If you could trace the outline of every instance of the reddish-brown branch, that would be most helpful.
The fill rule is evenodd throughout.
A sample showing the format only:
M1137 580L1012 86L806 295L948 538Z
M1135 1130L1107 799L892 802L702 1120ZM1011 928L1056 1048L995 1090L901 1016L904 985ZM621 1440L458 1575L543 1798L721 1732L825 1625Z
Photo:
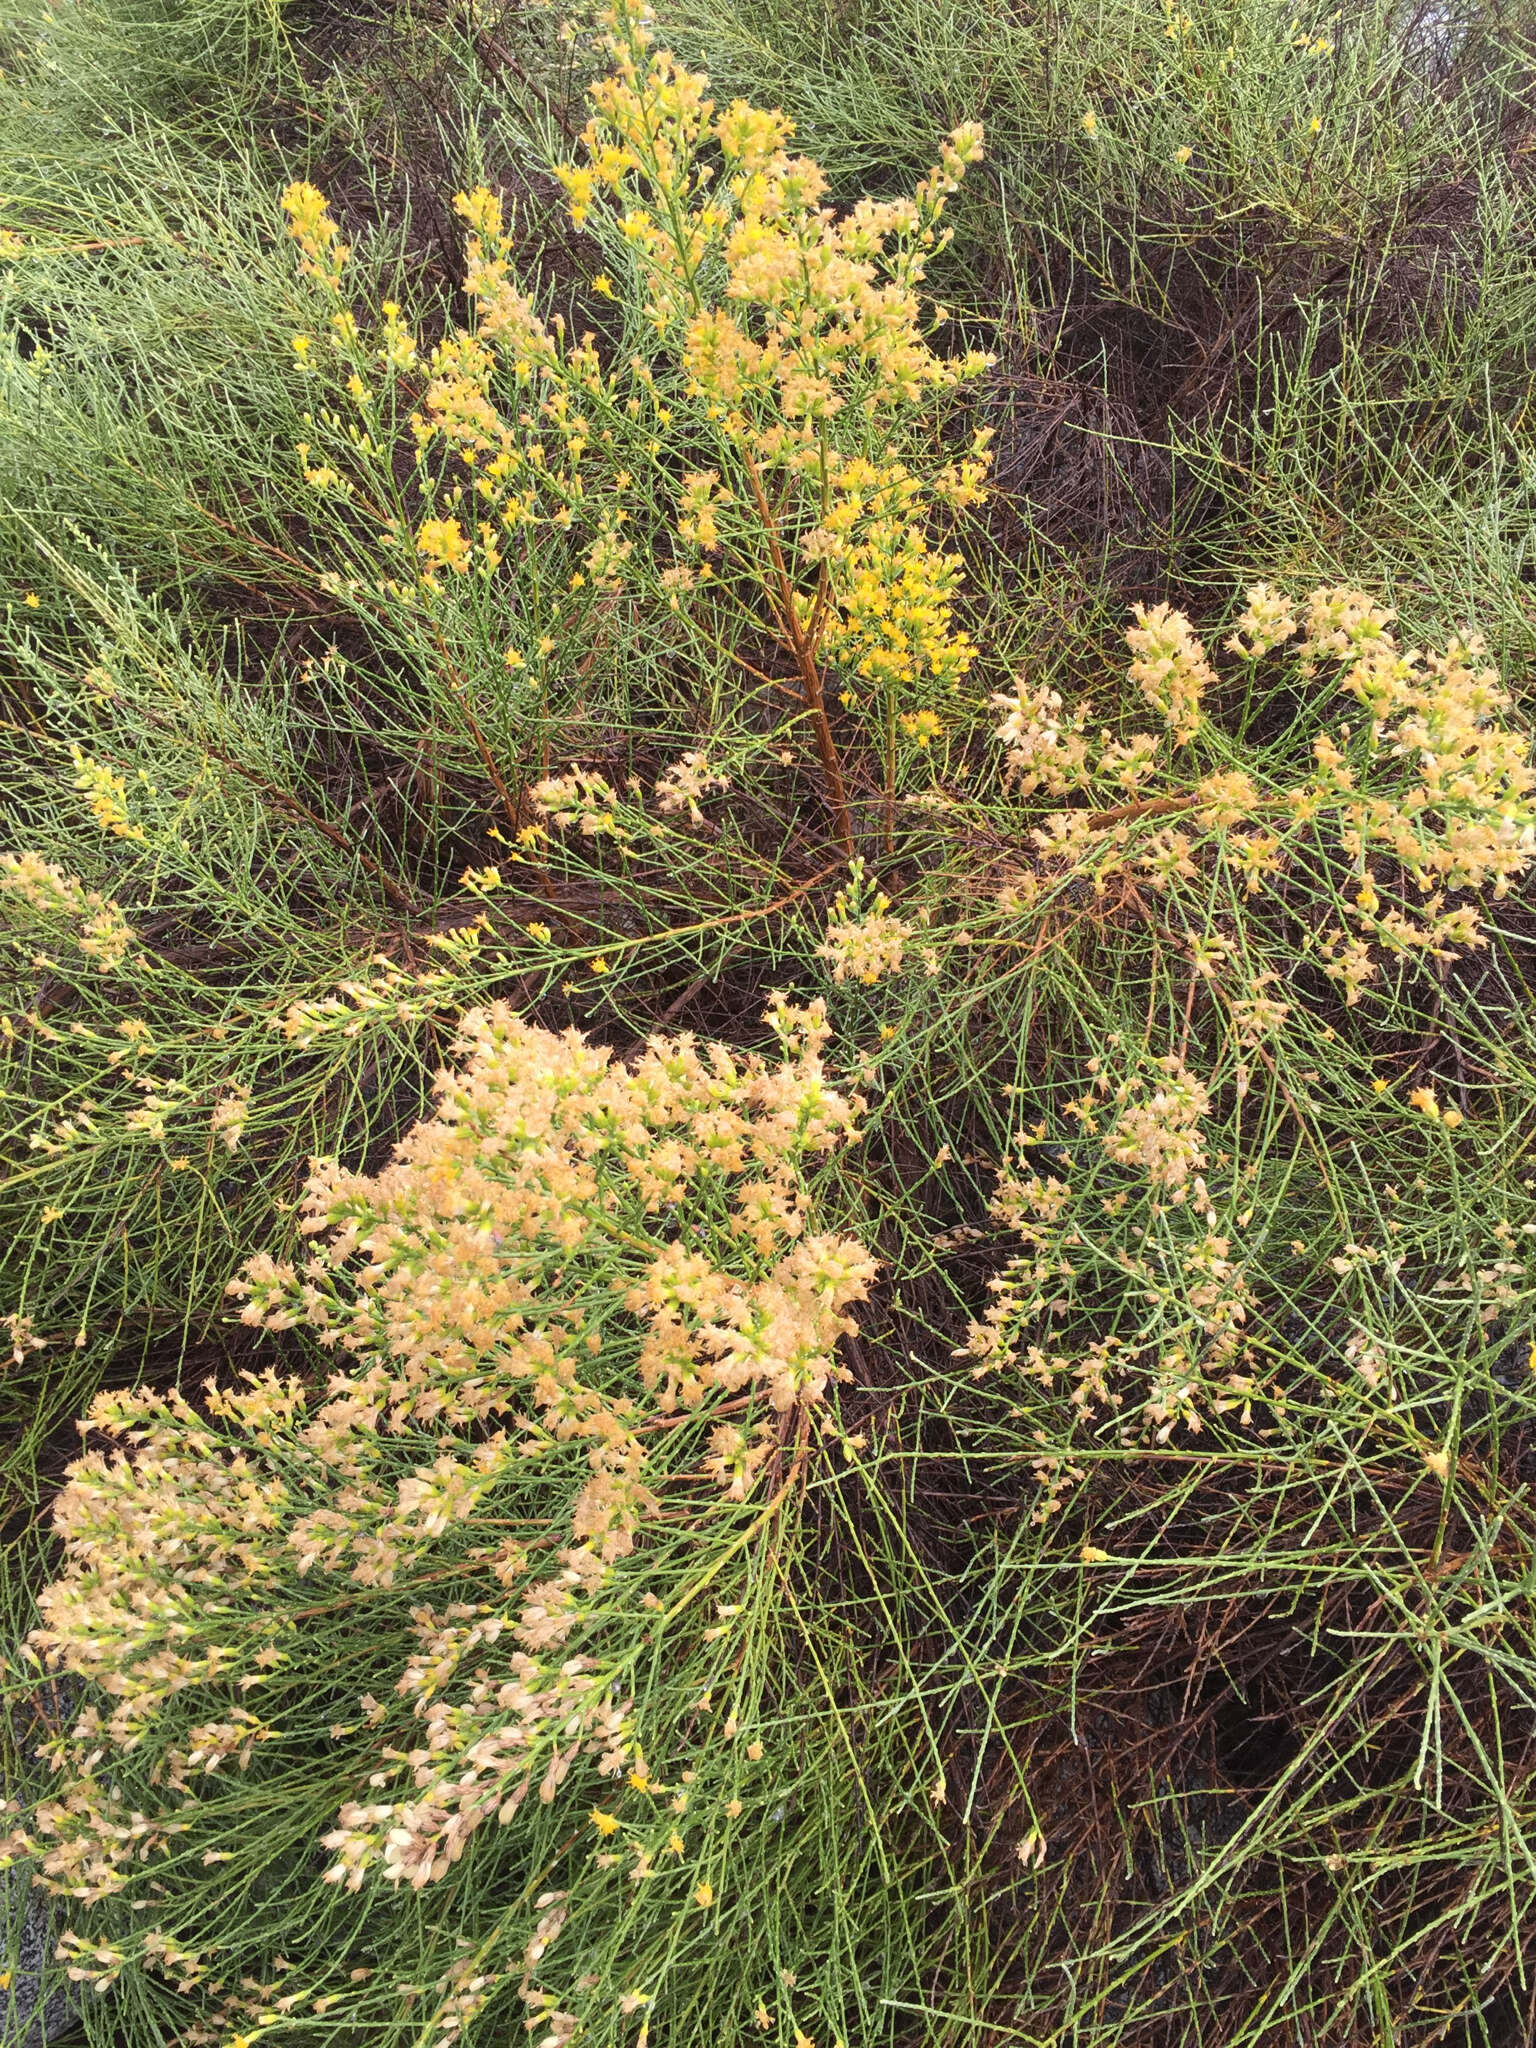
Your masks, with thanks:
M805 702L812 719L837 834L850 858L853 851L851 825L841 766L827 713L822 684L811 643L807 640L796 611L793 588L782 554L773 515L751 456L743 449L742 458L768 543L779 594L777 607L787 640L799 670Z

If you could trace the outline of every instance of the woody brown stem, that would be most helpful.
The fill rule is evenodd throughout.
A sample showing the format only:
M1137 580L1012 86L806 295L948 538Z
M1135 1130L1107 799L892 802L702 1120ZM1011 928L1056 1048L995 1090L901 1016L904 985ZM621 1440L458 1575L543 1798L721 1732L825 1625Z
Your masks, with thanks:
M520 800L514 801L470 705L468 680L451 658L440 629L434 626L434 635L457 703L488 775L491 780L515 834L520 828Z
M1096 831L1106 829L1120 823L1134 821L1146 817L1176 814L1194 807L1204 800L1195 795L1133 800L1092 816L1088 822L1089 829Z
M769 547L779 594L777 606L784 632L799 671L805 703L810 711L837 835L849 857L853 852L851 825L840 762L826 710L822 684L811 644L804 634L795 608L793 588L778 540L776 524L755 466L745 449L741 450L742 458Z
M1211 799L1196 792L1184 795L1134 800L1092 815L1088 821L1088 829L1096 831L1106 829L1120 823L1137 821L1143 818L1175 814L1208 806ZM1254 813L1285 813L1292 807L1282 802L1264 802L1253 807Z

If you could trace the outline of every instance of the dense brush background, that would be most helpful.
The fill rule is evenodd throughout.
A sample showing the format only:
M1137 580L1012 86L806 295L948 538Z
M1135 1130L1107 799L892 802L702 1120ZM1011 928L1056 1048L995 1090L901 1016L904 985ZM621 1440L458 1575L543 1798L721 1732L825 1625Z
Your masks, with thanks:
M758 2037L738 1992L749 1965L802 1980L795 2021L818 2041L1172 2048L1526 2043L1536 2026L1528 1937L1536 1869L1536 1656L1529 1608L1536 1436L1528 1308L1484 1319L1472 1292L1398 1304L1403 1383L1391 1428L1361 1418L1332 1385L1348 1322L1325 1259L1285 1262L1290 1242L1333 1253L1388 1201L1427 1274L1488 1267L1535 1209L1528 1157L1536 1084L1531 907L1515 895L1488 951L1351 1019L1316 975L1318 1142L1268 1144L1257 1198L1276 1212L1269 1278L1301 1426L1260 1447L1234 1429L1155 1457L1109 1443L1066 1516L1036 1521L1034 1415L970 1384L952 1355L999 1259L984 1205L1016 1098L1044 1119L1098 1036L1185 1005L1157 954L1081 934L1047 960L977 971L960 994L837 992L849 1041L902 1048L838 1198L888 1262L842 1411L872 1442L866 1465L814 1487L779 1635L756 1646L800 1766L739 1878L751 1939L666 1952L673 1993L651 2036L673 2048ZM595 250L572 232L548 165L579 126L592 55L546 6L167 0L7 0L0 25L0 221L25 247L0 263L0 832L134 906L155 962L141 988L0 952L0 1312L24 1308L50 1343L0 1374L1 1654L12 1690L4 1761L21 1789L39 1727L66 1710L16 1654L53 1559L46 1512L97 1386L235 1373L255 1355L222 1290L246 1254L282 1244L311 1153L376 1164L422 1111L457 1008L493 993L628 1049L658 1024L752 1042L768 986L812 986L829 882L783 918L756 913L838 861L815 804L782 844L739 827L757 860L653 877L652 911L675 934L597 986L556 962L457 961L443 1003L304 1048L271 1020L387 963L429 967L428 938L476 914L459 881L498 804L442 674L350 613L327 577L336 549L292 451L306 435L290 337L313 319L275 204L290 177L324 188L353 247L357 292L400 299L428 337L465 316L456 190L484 178L513 209L520 260L547 307L590 319ZM954 123L983 119L988 143L933 283L967 338L995 353L976 411L995 431L997 495L969 538L971 629L998 680L1017 664L1103 696L1131 603L1171 600L1215 632L1241 580L1356 583L1398 608L1408 637L1480 626L1526 712L1536 636L1536 18L1515 0L1353 1L1316 20L1274 0L1015 0L662 0L663 31L728 96L785 108L842 200L909 189ZM651 776L702 731L728 667L682 706L666 647L626 639L595 609L554 653L540 745L571 736ZM131 1012L202 1117L195 1140L31 1144L113 1086L106 1050ZM1371 1116L1376 1063L1463 1102L1476 1131L1462 1147ZM629 901L576 876L564 901L571 961L635 938ZM145 839L101 834L75 781L72 742L112 760ZM168 2008L129 1994L90 2002L92 2042L170 2043ZM233 1076L252 1093L239 1154L207 1141L207 1106ZM1411 1453L1454 1430L1459 1483L1443 1498ZM1295 707L1283 695L1246 713L1249 739L1282 744ZM483 719L497 748L521 746L514 711L491 701ZM1079 1554L1090 1535L1116 1567L1090 1580ZM522 2038L511 2008L471 2038Z

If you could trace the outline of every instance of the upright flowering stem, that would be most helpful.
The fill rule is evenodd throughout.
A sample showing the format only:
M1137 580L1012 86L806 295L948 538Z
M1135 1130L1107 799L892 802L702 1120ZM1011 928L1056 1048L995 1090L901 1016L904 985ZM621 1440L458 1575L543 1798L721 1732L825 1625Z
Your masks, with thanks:
M884 837L887 855L893 855L895 850L896 746L896 704L894 690L886 692L884 812Z

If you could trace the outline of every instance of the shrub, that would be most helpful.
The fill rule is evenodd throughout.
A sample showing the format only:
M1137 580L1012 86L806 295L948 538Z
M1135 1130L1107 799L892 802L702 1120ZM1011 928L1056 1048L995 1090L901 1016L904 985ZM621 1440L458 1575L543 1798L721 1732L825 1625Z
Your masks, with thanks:
M1474 2037L1518 1972L1535 1783L1521 1503L1533 1438L1528 881L1536 810L1519 686L1519 546L1462 401L1475 360L1495 411L1514 391L1524 297L1507 252L1480 307L1447 283L1480 235L1518 248L1512 49L1490 69L1473 34L1437 84L1386 12L1326 29L1115 6L1050 22L888 7L920 61L898 78L864 11L710 5L721 68L783 66L788 117L710 91L625 0L607 17L586 131L568 122L544 17L423 27L465 122L463 158L365 187L327 115L302 163L259 160L286 213L224 173L113 175L111 235L31 183L11 302L7 459L60 492L5 529L39 586L5 615L18 696L15 851L0 866L10 1156L6 1398L33 1440L108 1368L95 1443L65 1485L42 1632L7 1691L45 1721L56 1786L15 1838L67 1897L66 1951L98 2038L499 2038L523 2013L537 2040L971 2041L980 2027L1105 2043L1211 2042ZM465 1036L434 1116L410 1130L452 1018ZM388 224L438 220L440 293ZM1419 332L1372 310L1429 273ZM219 1327L223 1282L243 1255L244 1321ZM1438 222L1442 163L1478 228Z
M319 1242L301 1267L256 1257L238 1282L247 1321L275 1332L304 1324L347 1363L318 1390L307 1372L249 1374L243 1389L206 1388L200 1409L174 1392L101 1395L88 1420L121 1448L79 1461L55 1511L68 1574L44 1593L38 1644L53 1665L100 1689L49 1752L57 1788L8 1851L36 1855L48 1886L88 1905L110 1902L112 1932L69 1939L73 1975L103 1987L133 1963L207 1995L221 2023L267 2026L295 2010L375 2009L379 1991L352 1992L390 1962L379 1916L361 1911L341 1953L279 1977L275 1956L306 1941L316 1885L445 1880L486 1821L513 1829L512 1873L539 1860L518 1817L528 1796L569 1816L591 1802L605 1868L633 1848L632 1878L686 1854L681 1824L655 1835L661 1797L643 1695L702 1665L693 1720L738 1737L737 1604L701 1628L703 1596L739 1586L745 1552L769 1543L804 1466L837 1343L876 1269L857 1240L819 1232L803 1169L852 1135L854 1107L823 1081L824 1012L778 1004L769 1015L784 1048L778 1063L658 1038L631 1070L580 1039L531 1027L503 1006L468 1017L436 1111L373 1178L325 1168L311 1178L303 1229ZM689 1819L690 1872L718 1870L721 1773L701 1738L669 1807ZM235 1807L310 1809L318 1782L343 1788L322 1843L269 1823L242 1830L227 1805L200 1795L220 1769L248 1778ZM467 1992L458 1970L425 2025L451 2035L508 1975L499 1959ZM564 1892L528 1912L529 1974L568 1911ZM223 1918L231 1882L263 1903L243 1932ZM657 1521L663 1566L636 1540ZM557 2039L576 2022L547 2014Z

